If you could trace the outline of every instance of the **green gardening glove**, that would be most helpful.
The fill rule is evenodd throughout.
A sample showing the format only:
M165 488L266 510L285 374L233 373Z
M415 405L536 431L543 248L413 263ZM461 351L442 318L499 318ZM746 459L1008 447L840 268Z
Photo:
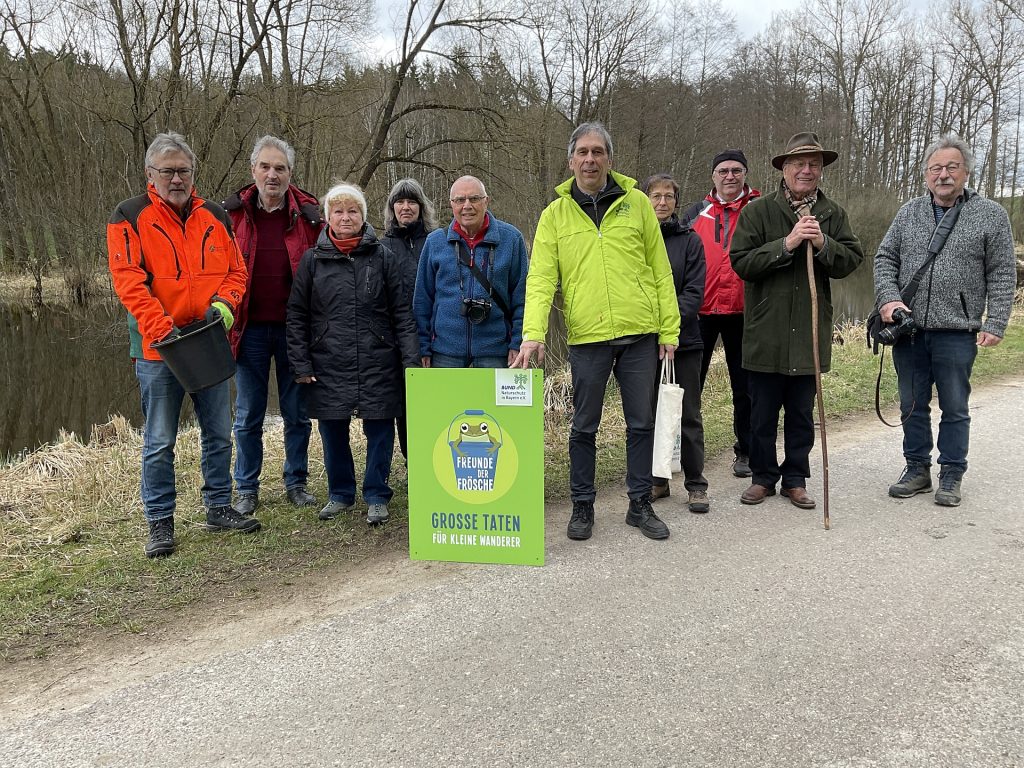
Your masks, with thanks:
M227 304L221 301L214 301L211 306L206 315L206 320L212 320L215 312L219 313L221 319L225 327L225 331L230 331L234 323L234 316L231 310Z

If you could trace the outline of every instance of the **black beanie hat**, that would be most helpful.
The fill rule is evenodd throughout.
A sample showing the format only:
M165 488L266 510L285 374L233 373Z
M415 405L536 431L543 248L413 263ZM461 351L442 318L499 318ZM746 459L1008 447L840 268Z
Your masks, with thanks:
M742 164L745 170L748 169L748 162L742 150L736 149L727 149L716 155L713 160L711 166L712 171L722 162L730 160L734 160Z

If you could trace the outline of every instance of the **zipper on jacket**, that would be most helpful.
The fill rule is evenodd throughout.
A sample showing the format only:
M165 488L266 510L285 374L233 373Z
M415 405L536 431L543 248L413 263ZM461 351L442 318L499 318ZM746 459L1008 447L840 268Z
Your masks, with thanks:
M970 316L967 305L965 295L961 292L959 295L963 311L966 319L970 323Z
M205 272L205 265L206 245L209 235L214 231L214 227L210 225L204 234L202 241L201 250L201 269Z
M128 265L131 265L131 256L130 241L129 234L127 229L125 229L124 232L125 245L126 261Z
M153 226L157 230L167 239L171 246L174 257L176 270L176 280L180 280L182 271L179 258L177 252L176 247L172 239L162 227L158 224L154 222Z

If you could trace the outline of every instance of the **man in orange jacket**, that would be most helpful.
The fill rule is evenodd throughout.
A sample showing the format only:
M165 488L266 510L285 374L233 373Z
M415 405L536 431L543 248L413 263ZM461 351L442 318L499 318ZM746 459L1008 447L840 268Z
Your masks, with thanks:
M107 227L108 256L114 289L130 315L131 349L139 382L145 423L143 432L141 494L150 536L144 551L149 558L173 553L175 500L174 451L184 389L153 347L154 342L172 339L182 327L199 320L220 317L229 328L246 289L246 269L232 234L230 220L222 207L195 194L193 184L197 158L180 133L157 134L147 151L145 161L148 184L146 193L119 203ZM254 532L260 529L260 521L240 515L231 508L231 411L228 381L191 394L201 432L204 505L208 529Z

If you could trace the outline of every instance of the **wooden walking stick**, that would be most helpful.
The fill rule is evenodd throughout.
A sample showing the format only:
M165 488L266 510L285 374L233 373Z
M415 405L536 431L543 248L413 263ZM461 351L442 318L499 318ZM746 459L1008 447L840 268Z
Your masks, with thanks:
M809 239L806 243L806 264L811 303L812 325L812 342L815 373L815 384L820 426L820 439L822 458L824 528L830 531L829 498L829 474L826 425L821 378L821 370L819 350L818 311L817 293L814 275L814 257L812 244ZM801 211L801 215L810 215L810 206L804 205Z

